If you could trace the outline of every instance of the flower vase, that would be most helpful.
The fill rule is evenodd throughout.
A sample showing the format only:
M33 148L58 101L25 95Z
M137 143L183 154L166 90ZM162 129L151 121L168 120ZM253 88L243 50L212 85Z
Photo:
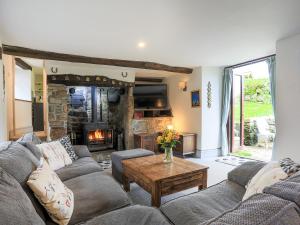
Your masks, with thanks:
M171 147L168 147L164 149L165 153L164 158L164 162L167 163L171 163L173 160L173 151Z

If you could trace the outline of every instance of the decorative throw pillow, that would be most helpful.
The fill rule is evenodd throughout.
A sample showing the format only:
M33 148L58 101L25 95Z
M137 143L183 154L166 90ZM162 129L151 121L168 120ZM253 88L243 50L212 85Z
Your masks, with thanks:
M42 151L42 153L45 159L49 165L52 170L57 170L73 163L71 159L67 153L65 149L59 141L52 141L54 142L44 143L36 146Z
M280 166L279 162L270 162L265 166L252 178L247 186L246 192L244 196L243 197L243 201L247 199L251 196L257 193L262 193L264 188L268 186L272 185L288 177L287 175Z
M72 161L74 161L78 159L78 157L76 153L75 152L70 139L69 136L65 136L60 139L59 140L60 142L66 150Z
M38 136L33 132L29 133L28 133L24 135L16 141L19 142L33 142L35 144L41 144L42 142Z
M293 161L293 160L289 158L285 158L279 161L280 165L284 171L289 175L287 176L290 176L295 173L299 171L300 171L300 164Z
M55 172L51 170L46 162L44 162L42 167L32 172L27 182L28 185L34 193L36 197L39 201L44 207L53 221L61 225L66 225L70 220L73 212L74 206L74 197L73 192L64 185Z

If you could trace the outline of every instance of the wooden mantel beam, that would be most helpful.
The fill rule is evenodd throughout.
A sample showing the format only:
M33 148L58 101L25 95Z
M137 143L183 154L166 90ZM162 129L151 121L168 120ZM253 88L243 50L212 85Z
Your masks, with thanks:
M18 56L33 58L48 60L67 61L67 62L82 63L93 64L113 66L137 68L141 69L158 70L177 73L189 74L193 72L192 68L170 66L162 64L150 62L138 61L123 60L115 59L99 58L76 55L59 53L38 50L27 48L15 46L5 45L3 44L2 46L4 54Z

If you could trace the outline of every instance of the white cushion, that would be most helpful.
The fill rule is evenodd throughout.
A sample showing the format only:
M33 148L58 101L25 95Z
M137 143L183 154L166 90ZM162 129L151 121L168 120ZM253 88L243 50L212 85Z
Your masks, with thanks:
M48 164L44 161L43 166L32 172L27 182L28 185L32 190L39 201L44 207L53 221L61 225L67 225L71 217L73 212L74 206L74 196L72 191L65 186L54 171L50 169Z
M43 155L43 156L49 165L52 170L57 170L66 166L72 164L72 160L63 146L59 141L52 141L54 142L45 143L37 145L37 146L41 151Z
M243 197L243 201L247 199L251 196L257 193L262 193L263 189L266 187L278 182L279 181L287 178L288 176L283 170L280 165L279 162L270 162L260 170L258 172L250 181L247 186L246 192L244 196Z

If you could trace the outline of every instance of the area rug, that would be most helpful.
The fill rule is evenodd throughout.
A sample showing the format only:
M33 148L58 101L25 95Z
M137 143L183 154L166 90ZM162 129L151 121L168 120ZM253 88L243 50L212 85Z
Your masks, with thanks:
M225 157L220 157L214 161L218 162L234 166L238 166L246 162L251 161L255 161L255 160L244 158L233 156L223 156Z
M98 161L98 164L104 169L110 169L112 164L111 161L112 160L102 160Z
M112 164L111 159L111 153L115 150L107 150L109 151L105 151L93 152L91 153L93 158L94 158L94 160L98 162L98 163L102 168L106 170L106 169L110 169Z

